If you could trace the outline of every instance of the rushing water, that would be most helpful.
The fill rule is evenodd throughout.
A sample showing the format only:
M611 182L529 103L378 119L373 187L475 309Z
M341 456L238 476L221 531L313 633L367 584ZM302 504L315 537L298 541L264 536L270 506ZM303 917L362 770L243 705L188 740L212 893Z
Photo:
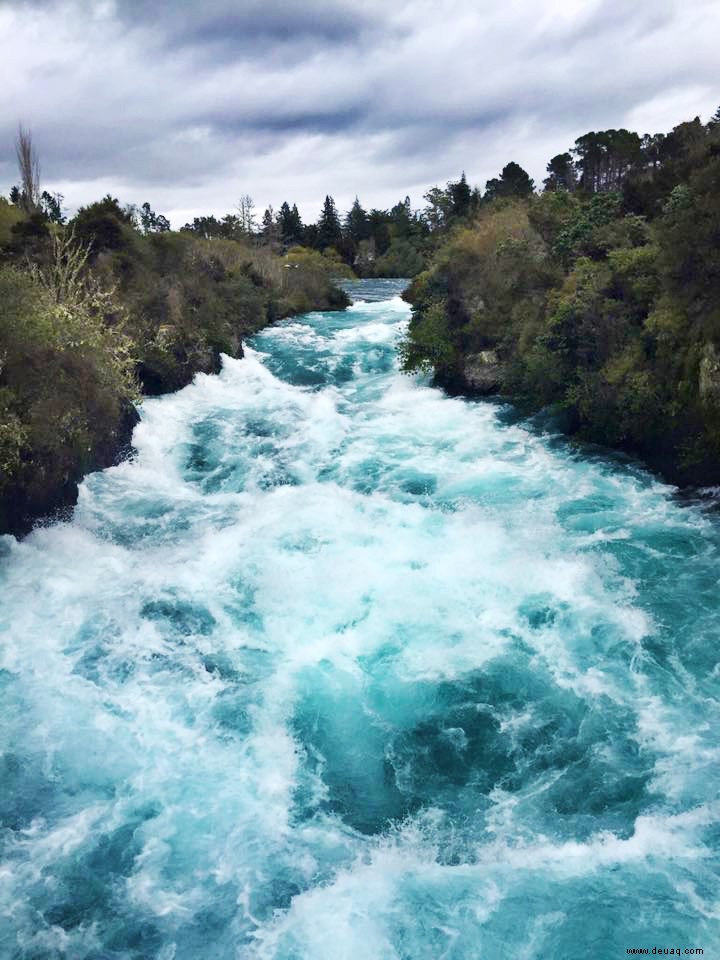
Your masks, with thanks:
M396 282L360 283L357 302L345 313L313 314L277 325L253 339L245 357L172 396L146 401L135 437L137 458L86 480L73 521L0 542L2 660L0 938L1 958L377 960L621 958L629 947L702 948L712 958L720 945L718 675L720 533L713 517L675 502L670 490L637 469L584 454L511 421L500 405L456 400L397 373L394 345L408 317Z

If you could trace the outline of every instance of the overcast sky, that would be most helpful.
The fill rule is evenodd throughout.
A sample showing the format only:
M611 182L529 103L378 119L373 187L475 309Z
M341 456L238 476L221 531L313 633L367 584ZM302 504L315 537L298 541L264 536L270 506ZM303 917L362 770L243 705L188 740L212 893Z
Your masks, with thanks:
M242 192L252 194L260 211L269 203L297 202L305 219L315 219L326 192L345 210L357 193L365 206L387 207L408 194L418 207L427 188L466 172L470 182L482 184L511 159L520 163L540 182L547 160L587 130L625 126L641 133L663 131L697 114L706 121L720 103L720 0L284 0L216 0L161 2L146 0L0 1L0 193L15 183L14 138L19 120L32 129L41 157L43 187L64 193L69 210L110 192L125 202L149 201L177 227L197 214L230 212Z

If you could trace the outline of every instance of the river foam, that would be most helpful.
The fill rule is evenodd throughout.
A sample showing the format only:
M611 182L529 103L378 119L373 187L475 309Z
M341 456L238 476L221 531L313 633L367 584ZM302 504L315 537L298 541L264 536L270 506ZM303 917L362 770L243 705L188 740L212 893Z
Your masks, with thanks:
M456 399L398 373L394 348L409 315L393 281L356 285L357 301L344 313L312 314L276 325L253 339L243 360L225 359L219 376L200 376L180 393L144 402L132 460L86 479L73 520L0 542L2 660L0 955L15 958L358 960L619 957L631 946L700 946L708 956L720 945L718 889L718 524L711 514L676 503L671 490L632 466L589 454L513 420L501 404Z

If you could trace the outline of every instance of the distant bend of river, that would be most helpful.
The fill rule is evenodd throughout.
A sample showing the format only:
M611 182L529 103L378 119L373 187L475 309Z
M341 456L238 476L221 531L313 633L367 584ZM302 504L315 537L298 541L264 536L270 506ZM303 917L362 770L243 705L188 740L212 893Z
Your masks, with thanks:
M516 422L500 403L457 400L398 372L394 346L409 318L397 280L351 284L356 301L345 313L311 313L270 327L251 341L245 355L176 394L144 401L134 459L86 479L73 521L38 530L22 542L0 540L0 956L14 960L470 960L619 960L631 948L703 948L705 957L720 957L718 662L720 614L720 529L712 514L676 503L671 490L636 468L581 452Z

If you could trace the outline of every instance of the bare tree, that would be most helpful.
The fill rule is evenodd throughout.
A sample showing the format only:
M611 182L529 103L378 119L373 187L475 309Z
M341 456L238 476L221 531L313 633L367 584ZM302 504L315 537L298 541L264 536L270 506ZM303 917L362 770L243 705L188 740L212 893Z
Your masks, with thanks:
M248 194L243 194L239 200L237 208L239 216L241 232L250 237L256 232L256 224L255 205L252 197Z
M40 196L40 166L37 152L33 144L31 132L20 125L16 142L16 153L21 182L21 191L20 202L29 215L39 210Z

